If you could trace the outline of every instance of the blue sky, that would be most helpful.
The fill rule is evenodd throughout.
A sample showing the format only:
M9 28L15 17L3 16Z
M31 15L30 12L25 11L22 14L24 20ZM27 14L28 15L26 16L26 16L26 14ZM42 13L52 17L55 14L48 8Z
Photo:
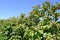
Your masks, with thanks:
M28 14L29 11L31 11L33 5L34 6L35 6L39 4L42 5L42 1L43 2L47 0L0 0L0 20L1 18L4 19L14 16L17 16L21 14L22 13ZM60 0L50 0L51 4L55 4L56 2L56 1L60 3Z

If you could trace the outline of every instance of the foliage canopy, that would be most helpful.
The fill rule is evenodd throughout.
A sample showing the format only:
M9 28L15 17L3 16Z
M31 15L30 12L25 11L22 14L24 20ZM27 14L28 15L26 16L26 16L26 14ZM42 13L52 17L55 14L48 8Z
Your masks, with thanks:
M21 15L17 17L13 17L5 20L0 20L0 40L59 40L60 38L60 22L56 20L60 19L57 17L60 17L60 13L55 11L60 10L60 4L58 3L54 4L56 5L51 5L50 2L45 2L44 1L43 6L38 5L33 7L31 8L33 8L31 12L30 11L28 16L24 15L26 14L21 14Z

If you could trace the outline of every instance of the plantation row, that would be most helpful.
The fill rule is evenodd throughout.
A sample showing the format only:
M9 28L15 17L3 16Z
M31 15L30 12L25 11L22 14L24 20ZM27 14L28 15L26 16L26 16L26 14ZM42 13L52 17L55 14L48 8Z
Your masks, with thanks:
M8 19L0 20L0 40L60 40L60 22L58 20L60 19L57 17L60 17L60 13L55 11L60 10L60 4L58 3L57 3L54 5L50 4L50 2L45 2L44 1L43 6L38 5L33 7L32 8L31 12L28 12L30 13L26 16L25 14L21 14L21 15L17 17L13 17Z

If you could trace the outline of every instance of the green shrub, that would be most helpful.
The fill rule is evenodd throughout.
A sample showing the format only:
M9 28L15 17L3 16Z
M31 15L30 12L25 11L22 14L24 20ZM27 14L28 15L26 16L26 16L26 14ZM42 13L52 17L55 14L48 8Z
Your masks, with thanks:
M60 22L58 21L57 23L58 18L60 15L60 13L56 12L56 10L60 10L60 5L58 2L57 4L52 6L50 3L51 2L44 2L42 7L40 7L40 5L33 7L33 10L28 14L30 15L25 16L27 15L22 14L18 17L14 17L4 20L0 20L0 40L60 40Z

